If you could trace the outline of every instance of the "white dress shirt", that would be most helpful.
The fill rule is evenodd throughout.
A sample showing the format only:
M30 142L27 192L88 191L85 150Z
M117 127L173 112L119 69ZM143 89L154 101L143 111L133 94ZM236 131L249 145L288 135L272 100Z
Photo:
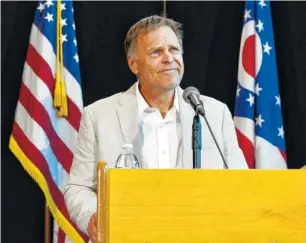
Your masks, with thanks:
M141 139L140 147L140 156L141 154L140 163L145 168L175 168L181 166L181 129L178 98L176 90L175 92L175 96L172 108L168 112L165 118L163 118L159 110L155 108L150 107L141 94L137 83L136 93L136 97L138 110Z

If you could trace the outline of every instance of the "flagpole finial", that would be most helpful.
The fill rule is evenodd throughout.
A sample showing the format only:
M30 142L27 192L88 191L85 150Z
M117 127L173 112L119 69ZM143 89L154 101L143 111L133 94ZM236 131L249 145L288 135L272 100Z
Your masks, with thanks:
M163 17L166 17L167 16L166 11L166 0L163 0L163 12L162 13Z

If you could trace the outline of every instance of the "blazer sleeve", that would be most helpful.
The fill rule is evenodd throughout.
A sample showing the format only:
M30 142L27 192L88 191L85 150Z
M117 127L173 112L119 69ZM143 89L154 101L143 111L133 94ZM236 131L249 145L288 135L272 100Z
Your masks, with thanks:
M224 105L223 114L222 135L223 133L224 154L225 158L227 161L229 169L248 169L248 166L242 151L239 146L236 132L235 127L232 116L227 106L228 105Z
M96 184L96 160L95 151L97 147L97 141L90 113L86 107L83 111L75 151L72 165L70 170L68 182L65 186L64 195L66 206L71 218L77 225L80 230L86 234L88 234L87 229L90 218L95 213L97 208Z

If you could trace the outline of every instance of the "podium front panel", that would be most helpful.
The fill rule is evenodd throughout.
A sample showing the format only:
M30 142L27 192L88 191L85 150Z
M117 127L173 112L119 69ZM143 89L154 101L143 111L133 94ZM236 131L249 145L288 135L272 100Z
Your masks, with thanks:
M276 171L266 170L149 170L142 169L132 170L120 169L109 169L106 176L107 180L106 188L105 213L105 243L244 243L248 242L261 243L306 243L306 171L300 170L280 170Z

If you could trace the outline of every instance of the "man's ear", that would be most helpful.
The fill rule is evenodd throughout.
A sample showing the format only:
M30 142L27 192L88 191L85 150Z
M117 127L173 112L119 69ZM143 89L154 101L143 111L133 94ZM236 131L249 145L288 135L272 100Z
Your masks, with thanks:
M137 76L138 74L138 67L137 63L134 58L135 57L129 56L128 55L127 62L128 60L128 65L130 69L132 72L133 73Z

